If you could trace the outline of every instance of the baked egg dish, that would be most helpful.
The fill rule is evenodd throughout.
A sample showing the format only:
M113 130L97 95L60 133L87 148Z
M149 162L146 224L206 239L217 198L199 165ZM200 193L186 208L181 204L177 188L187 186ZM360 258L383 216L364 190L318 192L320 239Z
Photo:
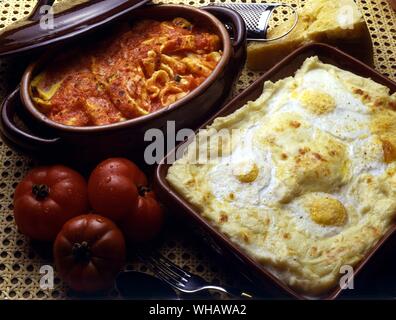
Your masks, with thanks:
M315 56L306 60L294 76L275 82L266 81L262 95L255 101L249 102L229 116L216 118L211 125L200 131L169 169L166 179L175 191L181 195L207 220L234 243L288 286L301 293L309 295L321 295L337 286L344 266L354 267L385 234L394 222L396 206L396 94L383 85L322 62Z

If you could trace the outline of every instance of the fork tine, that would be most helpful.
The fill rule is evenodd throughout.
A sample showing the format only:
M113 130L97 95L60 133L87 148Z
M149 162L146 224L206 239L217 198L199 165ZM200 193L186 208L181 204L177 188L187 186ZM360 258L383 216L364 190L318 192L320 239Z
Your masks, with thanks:
M163 273L162 271L155 271L155 276L162 280L171 286L175 288L180 289L180 285L179 287L177 284L164 274Z
M183 278L184 277L191 278L191 275L184 270L179 267L171 261L160 254L158 253L157 252L156 256L159 261L165 265L171 270L178 275Z
M159 258L155 259L156 258L152 258L158 265L158 266L162 268L168 272L168 274L172 275L173 277L178 279L180 281L184 281L186 284L188 281L187 279L183 277L183 275L174 271L170 266L165 263Z
M145 262L149 267L155 274L157 276L169 284L174 287L184 287L184 284L177 280L157 266L158 265L149 260L145 260Z
M181 287L185 287L185 285L180 281L183 280L187 282L187 280L176 275L168 268L159 263L158 262L157 260L152 257L141 257L142 260L157 274L164 280L170 284L174 286Z
M153 257L149 257L149 259L151 262L151 263L174 279L179 281L181 281L179 280L188 282L187 281L186 279L182 277L178 274L174 272L164 264L158 259L156 259Z

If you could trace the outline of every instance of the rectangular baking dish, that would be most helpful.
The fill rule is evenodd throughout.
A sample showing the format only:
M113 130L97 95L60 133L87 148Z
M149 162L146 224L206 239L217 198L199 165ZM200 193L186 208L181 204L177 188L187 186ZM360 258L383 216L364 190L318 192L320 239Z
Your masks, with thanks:
M343 290L339 285L322 296L312 296L302 295L289 287L278 279L262 265L255 261L207 221L199 215L196 209L175 192L165 179L170 165L168 159L172 159L178 147L176 147L164 158L156 169L155 182L159 197L173 210L180 213L182 217L186 218L195 223L204 239L217 253L228 258L251 280L263 284L264 288L268 285L268 280L273 282L280 289L279 293L285 293L289 296L299 299L335 299ZM370 78L375 81L390 88L392 93L396 91L396 84L373 69L352 57L331 46L323 44L310 44L299 49L292 53L267 72L240 94L220 109L220 111L199 127L204 128L212 123L215 118L229 115L244 105L249 101L257 99L262 93L264 82L270 80L274 82L294 74L300 67L306 58L317 55L322 62L331 64L366 78ZM394 224L365 257L354 269L355 276L382 245L396 230L396 224Z

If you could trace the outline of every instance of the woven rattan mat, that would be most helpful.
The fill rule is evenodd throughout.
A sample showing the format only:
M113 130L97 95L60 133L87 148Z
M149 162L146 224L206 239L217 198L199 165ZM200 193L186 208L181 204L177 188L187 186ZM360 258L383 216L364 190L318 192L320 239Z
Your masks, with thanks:
M12 210L12 200L14 189L26 172L33 164L31 160L9 149L4 143L0 140L0 288L0 299L64 299L73 296L64 286L59 278L55 278L55 284L53 290L41 290L39 284L41 276L40 269L43 265L52 263L47 250L30 243L28 239L18 233L14 225ZM376 0L356 0L366 19L374 44L375 62L376 69L389 78L396 80L396 14L386 1ZM230 274L224 266L212 259L207 248L188 235L172 231L161 246L162 253L175 262L189 270L215 283L236 285L235 274ZM0 0L0 29L17 20L29 14L36 2L35 0ZM0 102L17 82L20 75L22 65L12 60L0 60ZM236 88L234 94L240 92L256 79L260 75L244 69ZM215 1L211 0L172 1L166 0L161 3L178 3L202 6ZM137 262L132 260L126 268L136 270L147 271L146 267ZM281 0L297 6L303 5L304 1ZM118 293L114 290L109 293L108 297L117 298ZM234 0L221 0L222 3Z

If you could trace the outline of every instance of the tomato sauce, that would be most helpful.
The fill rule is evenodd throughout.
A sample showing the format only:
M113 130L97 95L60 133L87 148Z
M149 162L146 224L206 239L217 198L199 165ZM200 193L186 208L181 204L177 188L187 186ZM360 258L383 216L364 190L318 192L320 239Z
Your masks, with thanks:
M124 27L113 36L102 41L79 52L70 52L56 58L31 83L31 94L37 108L52 120L66 125L77 126L90 126L110 124L146 115L170 105L185 96L201 84L211 73L221 58L221 42L218 36L192 24L183 18L176 18L170 21L141 20L131 27Z

